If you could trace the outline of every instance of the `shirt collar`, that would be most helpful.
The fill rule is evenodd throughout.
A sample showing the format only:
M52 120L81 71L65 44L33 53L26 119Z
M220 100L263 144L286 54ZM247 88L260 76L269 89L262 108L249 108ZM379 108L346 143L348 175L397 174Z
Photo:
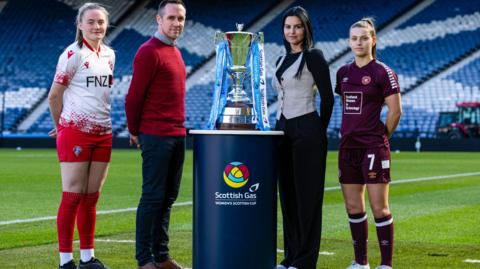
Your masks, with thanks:
M97 54L100 53L101 49L101 45L99 46L98 51L93 48L84 38L83 40L83 44L89 49L93 52L96 52Z
M160 33L157 30L154 35L154 37L158 39L162 42L166 44L171 46L175 46L175 42L170 39L164 35Z

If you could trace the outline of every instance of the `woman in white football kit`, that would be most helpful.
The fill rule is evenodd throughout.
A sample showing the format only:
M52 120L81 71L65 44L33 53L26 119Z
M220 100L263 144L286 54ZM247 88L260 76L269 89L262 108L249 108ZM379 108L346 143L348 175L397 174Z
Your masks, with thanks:
M113 81L113 73L115 58L114 51L103 43L108 23L108 13L105 8L95 3L86 3L79 9L76 22L77 26L76 42L67 47L59 59L53 83L48 96L51 114L56 127L48 134L56 139L58 156L60 162L62 183L62 196L57 217L57 225L60 259L59 268L76 268L72 253L73 236L76 219L80 242L80 264L78 268L87 269L99 269L106 268L94 255L94 236L96 217L96 206L102 186L106 177L111 154L112 140L110 109L110 91Z

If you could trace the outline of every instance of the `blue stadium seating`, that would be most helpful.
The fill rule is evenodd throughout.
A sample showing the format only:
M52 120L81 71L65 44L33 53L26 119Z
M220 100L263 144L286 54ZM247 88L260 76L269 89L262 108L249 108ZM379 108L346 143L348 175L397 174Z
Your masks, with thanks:
M112 46L115 50L117 54L115 72L115 76L120 77L127 75L131 75L133 71L132 68L132 63L135 55L138 49L142 43L146 42L150 38L142 35L136 31L131 29L125 29L118 35L116 39L112 42ZM206 59L196 55L190 53L184 49L180 49L183 58L186 66L196 66L200 63Z
M361 1L351 0L325 1L316 1L303 0L296 1L289 7L300 5L307 9L310 15L314 29L315 37L315 41L336 41L339 39L343 39L348 37L349 28L355 21L367 16L373 16L376 21L377 27L382 27L385 23L416 2L416 0L398 1L381 0L367 3L368 5ZM281 15L267 25L264 30L265 34L265 39L269 42L282 44L281 19Z
M397 2L382 0L366 7L357 1L349 0L342 0L329 3L323 2L321 3L313 1L297 1L290 6L301 5L310 11L314 26L315 38L318 41L336 41L347 36L350 25L356 20L371 14L370 12L380 15L376 18L379 25L381 25L415 2L414 0ZM190 128L201 126L207 121L211 102L211 93L213 90L213 81L212 83L193 86L187 93L187 127ZM272 20L262 31L265 33L265 42L278 44L283 47L281 27L281 15ZM270 104L276 101L276 93L270 86L268 82L268 100ZM277 57L282 53L281 50L272 58L267 58L267 65L269 65L271 70ZM275 123L275 116L271 115L270 119L273 126ZM269 82L271 79L271 73L267 73Z
M66 46L73 42L75 37L75 29L74 22L76 13L68 6L53 0L34 1L22 0L8 1L8 3L0 14L0 52L0 73L2 88L13 89L21 87L49 87L54 73L58 57Z
M462 32L457 34L449 34L444 37L428 41L421 41L411 44L407 44L397 47L389 47L378 51L378 55L379 59L384 61L398 73L409 76L424 77L431 74L438 69L456 59L466 52L480 45L480 28L475 31Z
M186 0L185 2L187 9L187 20L190 20L201 23L222 31L233 31L236 23L243 23L247 24L250 23L258 16L276 3L281 2L278 0L267 0L257 1L254 3L246 3L245 1L235 0L226 1L218 0L204 0L200 1L196 0ZM148 6L148 7L157 10L160 0L152 0Z
M62 51L74 38L74 20L76 13L72 6L84 0L45 0L41 1L11 0L0 14L0 91L16 92L19 88L40 87L43 93L50 85L58 57ZM430 40L408 36L421 24L430 24L434 21L442 22L459 15L470 15L479 11L478 3L467 0L452 1L438 0L395 29L407 31L397 36L400 45L388 45L378 50L379 59L393 68L401 77L415 81L434 77L438 72L480 47L480 28L452 32L440 27L438 31L447 31ZM215 30L232 31L236 22L250 23L280 1L275 0L257 1L253 12L252 6L238 0L230 1L210 0L204 1L186 0L188 27L194 30L178 42L188 70L193 70L210 57L214 51L210 36ZM327 51L330 61L336 55L347 50L346 40L349 26L356 20L365 16L374 15L378 29L420 1L415 0L399 1L382 0L366 4L352 0L340 0L333 2L300 0L291 5L303 5L311 14L317 43L321 48L329 50L337 44L341 44L336 52ZM139 46L149 38L154 20L150 18L157 8L159 0L151 0L147 8L146 18L138 17L136 22L125 27L111 43L117 54L115 77L121 81L112 88L112 122L115 134L125 129L124 97L129 85L129 77L132 73L132 60ZM433 137L439 112L452 108L443 106L433 109L423 106L417 107L418 101L412 102L408 92L405 97L404 115L395 135L401 137ZM186 106L187 128L202 128L208 119L210 112L214 75L209 80L196 83L187 92ZM476 98L480 79L480 58L476 59L434 85L458 83L466 89L470 98ZM267 60L267 75L270 82L274 61L283 51L280 15L262 29L265 34L266 45L269 49ZM7 107L5 122L6 129L14 129L19 119L28 114L31 107L40 97L35 98L28 104ZM49 113L45 111L29 129L28 133L46 133L53 127ZM341 108L337 97L328 131L330 136L337 137L341 122ZM268 83L268 104L276 102L276 94ZM442 89L440 95L432 95L432 98L447 99L442 94L448 90ZM273 112L270 116L271 124L275 125L275 116ZM128 7L133 0L124 0L123 5ZM458 95L465 96L464 91ZM235 11L234 17L230 11Z
M447 77L447 79L452 79L463 84L463 85L474 86L480 87L480 58L477 58L477 59L473 61L468 64Z
M429 23L432 21L439 21L444 20L449 17L454 17L458 15L462 15L475 13L480 11L478 1L464 0L457 0L453 1L445 0L436 0L424 10L416 15L412 18L397 28L401 28L400 29L422 23Z
M21 0L9 1L0 14L0 53L0 88L4 91L16 91L21 87L40 87L45 88L49 87L54 73L57 60L64 47L73 42L75 34L74 20L75 12L66 5L53 0L35 1ZM5 115L5 130L12 129L18 120L26 115L28 108L8 108Z
M36 134L45 134L52 130L53 126L53 122L51 118L49 110L46 110L45 112L41 114L41 115L29 129L27 132L29 133Z

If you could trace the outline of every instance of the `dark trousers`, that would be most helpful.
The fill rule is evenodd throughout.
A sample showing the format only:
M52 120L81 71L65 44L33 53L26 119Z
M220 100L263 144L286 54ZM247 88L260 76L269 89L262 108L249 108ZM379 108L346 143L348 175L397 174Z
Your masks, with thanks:
M316 111L308 114L287 120L283 115L276 125L276 130L283 130L285 134L280 143L280 164L279 189L283 220L285 258L281 263L287 267L291 266L301 269L315 269L318 257L320 246L322 223L322 210L324 189L327 147L326 131Z
M139 138L142 152L142 174L143 178L142 189L142 193L138 207L136 219L136 257L138 265L142 266L151 261L163 262L169 258L169 250L168 245L169 239L168 232L171 208L178 195L180 184L185 153L185 137L164 137L140 134Z

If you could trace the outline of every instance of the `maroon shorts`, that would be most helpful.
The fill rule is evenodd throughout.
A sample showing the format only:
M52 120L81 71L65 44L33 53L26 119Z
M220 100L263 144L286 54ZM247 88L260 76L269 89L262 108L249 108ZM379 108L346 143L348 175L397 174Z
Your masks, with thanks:
M70 127L65 127L59 126L57 130L57 138L56 140L58 157L60 162L89 162L93 161L98 162L109 162L110 160L112 148L112 134L100 135L86 133Z
M390 182L390 149L387 145L382 147L359 149L340 149L338 162L339 164L339 181L343 184L365 184L386 183Z

